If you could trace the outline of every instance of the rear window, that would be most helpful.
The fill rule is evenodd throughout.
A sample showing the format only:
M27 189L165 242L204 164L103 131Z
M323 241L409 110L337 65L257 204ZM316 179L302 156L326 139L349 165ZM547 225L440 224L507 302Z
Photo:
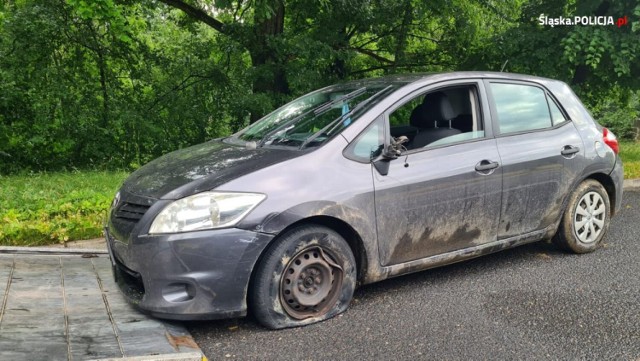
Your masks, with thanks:
M552 123L549 106L546 97L545 92L540 88L533 86L518 84L496 83L491 83L491 89L494 101L498 119L500 134L506 134L541 129L551 127Z

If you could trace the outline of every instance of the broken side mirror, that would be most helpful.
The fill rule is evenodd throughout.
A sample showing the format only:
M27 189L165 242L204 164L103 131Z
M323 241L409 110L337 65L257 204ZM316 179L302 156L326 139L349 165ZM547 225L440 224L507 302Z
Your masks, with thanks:
M399 158L401 151L397 149L392 145L388 145L383 149L381 153L377 159L373 160L373 165L375 168L381 175L386 176L389 171L390 162L395 159Z
M385 157L380 157L380 158L372 163L374 167L381 175L385 176L388 174L390 165L390 159L384 158Z
M401 154L401 150L397 149L394 145L390 144L391 145L386 146L381 153L381 158L385 159L386 160L390 160L397 159Z
M377 159L373 160L373 164L377 171L382 175L388 175L390 161L398 158L406 149L403 145L410 140L405 136L401 136L393 139L393 136L389 145L385 146Z

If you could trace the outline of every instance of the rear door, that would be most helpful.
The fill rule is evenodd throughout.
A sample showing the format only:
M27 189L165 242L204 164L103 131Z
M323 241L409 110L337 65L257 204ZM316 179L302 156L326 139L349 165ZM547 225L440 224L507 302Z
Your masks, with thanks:
M567 177L566 172L583 148L581 137L571 122L565 120L550 94L542 87L536 84L523 82L510 82L502 81L485 81L492 100L491 105L493 127L496 131L497 148L502 161L503 181L503 192L498 233L498 239L513 237L544 229L557 221L562 213L562 205L566 191Z

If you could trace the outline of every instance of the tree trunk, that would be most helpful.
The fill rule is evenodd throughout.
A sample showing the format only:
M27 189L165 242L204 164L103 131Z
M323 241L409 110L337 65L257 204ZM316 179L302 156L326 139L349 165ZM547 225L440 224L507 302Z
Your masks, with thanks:
M248 47L252 62L252 66L256 69L256 76L253 81L253 90L254 94L265 93L273 97L290 94L289 84L287 80L284 59L278 56L277 51L272 41L282 34L284 30L285 7L283 0L275 0L272 4L273 14L268 18L254 17L253 40ZM252 111L250 120L253 124L261 115Z
M236 32L234 27L229 27L197 6L192 5L182 0L159 0L167 5L181 10L194 19L203 23L218 31L239 41L247 50L250 54L252 65L256 71L256 76L253 80L252 90L254 94L267 94L278 102L286 95L291 94L286 74L284 57L279 57L272 41L281 35L284 31L285 9L284 0L257 0L254 4L254 23L250 36L246 37ZM251 123L255 122L261 116L260 112L251 111ZM255 11L255 9L271 9L271 17L264 17L262 11Z
M396 46L394 53L394 64L393 71L396 72L398 67L400 67L406 63L406 52L407 40L409 31L409 27L413 19L413 7L410 1L406 1L404 9L403 19L400 27L398 30L396 37L397 41Z
M100 82L102 92L103 100L103 110L100 124L103 129L107 129L109 122L109 96L107 84L106 66L106 62L102 53L100 50L97 55L98 57L98 66L99 70Z

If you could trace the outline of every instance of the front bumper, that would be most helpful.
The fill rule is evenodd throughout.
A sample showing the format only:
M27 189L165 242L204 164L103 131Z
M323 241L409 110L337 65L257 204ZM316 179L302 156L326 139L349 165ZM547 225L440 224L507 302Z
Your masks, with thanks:
M166 235L154 235L132 236L128 245L113 247L117 241L107 227L105 233L116 280L126 299L144 312L160 318L183 320L232 318L246 315L246 296L251 273L261 253L273 238L273 235L238 229L225 229ZM127 255L119 255L124 251Z

